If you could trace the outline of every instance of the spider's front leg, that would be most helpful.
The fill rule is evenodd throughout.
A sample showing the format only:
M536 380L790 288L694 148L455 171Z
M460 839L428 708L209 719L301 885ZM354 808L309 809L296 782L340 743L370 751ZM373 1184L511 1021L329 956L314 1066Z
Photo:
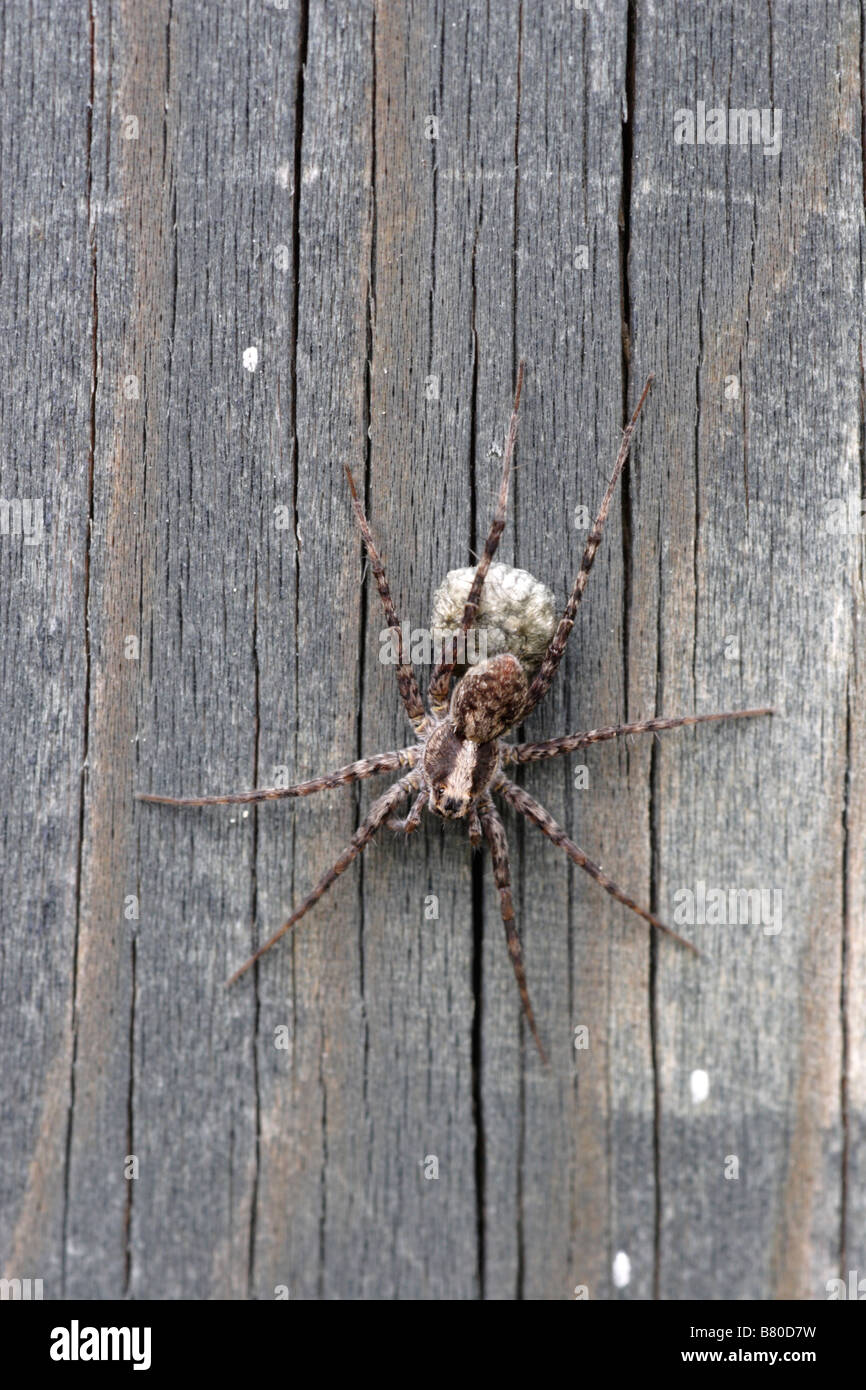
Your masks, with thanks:
M610 740L620 736L627 736L645 733L655 733L706 722L757 717L776 713L772 707L722 712L695 716L659 717L634 723L603 727L593 730L567 735L537 743L501 744L500 755L503 763L522 763L551 758L568 753L597 742Z
M507 945L517 983L524 1012L541 1058L547 1065L548 1059L540 1038L530 1000L521 943L515 926L507 840L503 823L489 795L481 800L478 808L480 823L489 846L496 885L499 892L501 914L506 936Z
M700 952L694 944L675 932L651 912L641 906L629 896L612 880L572 841L544 807L521 788L501 775L492 788L536 826L556 845L564 850L570 859L592 877L610 896L630 909L652 926L664 933L695 954L700 956Z
M414 832L420 824L423 812L428 802L429 794L427 790L423 789L416 798L406 818L390 817L386 824L388 828L408 835Z
M232 804L246 804L278 799L301 797L332 789L388 771L395 771L402 767L413 768L418 758L418 744L407 748L385 752L347 765L331 773L283 788L262 788L238 793L185 797L176 797L159 794L136 793L135 799L147 803L186 807Z
M284 935L293 928L363 850L390 816L392 812L411 790L417 790L420 784L420 773L412 772L395 783L373 803L366 817L354 834L349 844L289 918L227 981L227 986L235 982Z

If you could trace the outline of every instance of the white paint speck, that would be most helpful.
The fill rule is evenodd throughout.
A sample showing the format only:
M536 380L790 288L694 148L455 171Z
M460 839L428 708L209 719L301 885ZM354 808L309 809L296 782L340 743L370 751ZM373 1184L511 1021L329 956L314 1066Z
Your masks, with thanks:
M709 1077L707 1072L703 1070L696 1070L691 1073L690 1084L692 1101L696 1104L701 1103L707 1099L709 1092Z
M258 349L254 346L250 346L245 349L243 353L243 365L245 369L251 373L255 371L258 363Z
M619 1251L615 1256L612 1267L612 1277L615 1288L624 1288L629 1284L631 1276L631 1262L629 1256L623 1251Z

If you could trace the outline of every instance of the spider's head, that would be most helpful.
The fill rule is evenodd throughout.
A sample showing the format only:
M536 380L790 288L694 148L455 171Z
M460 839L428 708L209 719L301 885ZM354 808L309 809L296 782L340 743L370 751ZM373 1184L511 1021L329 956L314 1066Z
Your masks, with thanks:
M519 662L507 653L471 668L455 687L448 717L429 735L423 757L423 766L430 790L432 809L445 818L461 818L468 814L473 804L489 787L499 765L498 739L518 718L527 694L526 679Z
M495 741L480 744L458 735L449 717L434 729L427 740L423 757L423 766L429 786L431 809L445 818L460 818L467 815L475 799L486 790L498 766L498 749Z

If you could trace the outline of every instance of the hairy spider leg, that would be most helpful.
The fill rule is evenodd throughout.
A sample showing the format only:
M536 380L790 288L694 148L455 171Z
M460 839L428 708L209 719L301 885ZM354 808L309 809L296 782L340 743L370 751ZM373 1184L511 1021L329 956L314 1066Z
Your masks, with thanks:
M576 864L583 869L615 899L629 908L647 922L696 954L701 954L694 944L675 932L653 914L640 906L604 873L567 835L541 804L536 801L525 790L503 777L492 788L536 826Z
M406 818L390 817L387 823L388 828L408 835L412 833L419 827L423 812L429 800L429 792L425 789L420 792L414 802Z
M179 798L165 795L137 793L135 799L143 802L184 807L231 804L243 804L287 798L302 797L334 788L402 767L414 767L419 755L418 744L407 748L386 752L354 762L332 772L285 788L263 788L238 793Z
M650 374L631 419L624 432L610 481L605 492L595 523L587 541L582 560L571 595L539 669L530 687L525 705L519 723L524 720L548 691L555 675L573 627L577 609L581 601L600 541L615 487L628 455L636 424L654 377Z
M634 723L602 727L589 731L567 735L541 742L510 745L501 743L501 760L505 763L525 763L560 756L596 742L609 740L619 736L646 733L654 733L689 725L722 720L756 717L775 713L773 707L768 707L691 716L660 717Z
M427 717L418 685L411 664L407 661L403 645L402 632L388 584L383 564L378 552L361 502L358 496L351 470L346 465L345 470L351 493L353 506L361 533L369 556L388 626L395 634L398 656L396 673L399 692L408 716L415 729L420 731Z
M413 771L396 782L373 803L367 815L354 834L349 844L288 919L226 982L228 987L236 981L287 932L292 929L363 850L399 803L405 798L409 791L418 789L419 783L419 773Z
M498 547L506 523L510 472L518 425L519 405L523 381L525 363L521 360L518 367L517 381L512 412L503 455L503 468L496 510L488 534L483 552L476 569L461 620L461 631L464 635L469 632L476 618L485 579ZM451 678L454 670L454 638L449 645L450 659L444 659L434 668L429 685L428 696L432 712L441 718L447 711Z
M548 1059L540 1038L530 1000L521 944L514 922L514 912L511 890L508 848L504 825L490 797L485 797L479 808L480 822L489 847L496 886L499 892L501 913L508 950L517 983L524 1012L541 1058L546 1064Z

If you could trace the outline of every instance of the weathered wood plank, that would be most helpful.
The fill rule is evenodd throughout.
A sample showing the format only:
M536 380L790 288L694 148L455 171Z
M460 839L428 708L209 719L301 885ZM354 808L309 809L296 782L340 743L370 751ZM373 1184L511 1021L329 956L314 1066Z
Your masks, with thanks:
M0 1271L5 1278L42 1278L45 1297L59 1297L63 1279L68 1127L73 1063L72 1022L76 951L82 768L87 748L87 633L86 626L92 360L92 286L87 105L91 85L86 4L48 6L40 45L32 43L32 17L25 6L11 6L4 14L2 39L4 120L0 124L0 169L3 217L0 238L0 340L5 388L0 399L0 497L11 506L0 517L0 645L2 821L2 932L0 936L0 1042L4 1059L0 1167Z
M828 16L806 0L783 14L573 3L484 7L361 0L349 10L296 0L250 7L108 4L56 8L33 46L29 11L13 2L3 22L1 311L7 368L0 497L45 497L43 543L0 534L4 804L0 1038L4 1052L0 1269L10 1277L43 1277L46 1296L221 1298L568 1298L583 1284L592 1298L823 1298L828 1278L864 1268L864 1025L863 532L831 508L863 496L861 18L852 3ZM529 738L640 716L777 702L779 718L597 747L517 777L625 888L670 919L684 889L781 889L781 929L684 923L708 955L694 962L618 908L533 829L505 814L531 993L553 1066L543 1069L522 1020L486 854L473 863L462 828L427 820L407 846L386 831L301 927L229 993L222 982L334 860L386 778L298 803L179 812L133 803L132 790L216 791L311 775L410 738L390 668L379 660L382 617L349 506L343 463L362 485L401 617L426 626L434 587L484 541L517 359L528 365L511 514L499 557L530 568L565 599L630 406L650 368L658 376L558 682L526 728ZM674 143L674 110L702 102L780 111L782 152ZM708 1073L707 1100L693 1099L694 1072Z
M375 23L374 202L371 292L375 309L371 335L369 501L377 532L383 538L398 611L415 629L429 626L433 591L447 569L446 555L463 561L470 536L473 405L472 257L465 256L459 276L443 275L443 265L455 265L450 247L472 248L473 192L450 184L442 169L447 147L458 142L459 103L454 103L449 49L464 52L466 18L447 5L387 3L377 6ZM404 847L389 836L364 865L364 974L368 1021L367 1105L369 1112L368 1187L381 1230L388 1231L379 1283L367 1281L367 1294L422 1298L477 1297L480 1276L477 1236L473 1070L473 950L471 857L463 837L433 825L428 822ZM361 735L364 748L395 747L406 741L407 721L397 699L392 671L378 660L383 622L378 596L369 584L363 658L364 706ZM490 59L483 42L474 51L482 64ZM420 666L419 679L424 690L431 668Z
M783 711L775 721L662 741L650 769L655 895L668 914L677 891L705 884L782 893L777 935L743 925L695 928L712 961L695 963L661 945L657 951L653 1012L658 1085L660 1233L658 1291L661 1297L821 1297L839 1262L842 1135L840 1022L847 675L851 648L852 586L860 538L827 536L828 500L859 486L860 372L850 306L857 302L862 221L857 11L845 6L830 21L806 3L783 15L718 14L708 34L702 17L669 4L638 16L631 261L635 364L659 369L659 384L633 483L633 535L658 541L634 547L634 581L659 625L634 623L630 636L632 689L666 710L777 703ZM781 151L673 143L673 109L697 103L773 108L782 115ZM689 1095L692 1070L709 1073L709 1097L697 1106ZM729 1154L740 1162L736 1180L725 1172Z
M362 476L366 434L365 371L372 206L370 149L372 123L373 9L361 6L348 26L324 4L310 8L305 72L298 105L300 156L291 176L298 207L296 266L299 309L294 357L296 373L285 394L296 392L293 531L282 538L282 552L296 569L297 606L294 618L275 584L268 601L263 691L267 691L266 729L274 752L265 762L288 764L293 779L321 772L357 757L361 687L358 658L361 636L360 551L343 470L347 462ZM379 1271L375 1242L370 1242L366 1186L365 1022L361 889L355 865L287 943L262 961L259 971L261 1162L256 1229L255 1293L271 1298L276 1284L288 1284L293 1297L359 1296L364 1286L368 1241L375 1282ZM268 936L348 842L359 821L355 797L343 789L260 818L259 889L260 931ZM290 1027L289 1053L274 1047L274 1027ZM365 805L384 782L377 778L360 792ZM296 627L292 642L279 635L287 620ZM302 55L297 52L293 69L296 92Z
M262 141L250 130L245 21L231 10L190 11L164 6L95 9L100 177L117 212L97 246L97 286L101 301L94 539L92 739L79 974L80 1020L77 1103L73 1131L74 1261L70 1260L68 1292L183 1297L244 1296L255 1159L253 1013L249 997L222 989L229 968L249 944L252 828L242 817L154 815L148 806L129 819L134 786L174 789L250 780L255 758L255 557L261 530L263 429L257 377L243 370L242 352L259 340L258 314L248 302L256 250L256 186L274 177L259 168ZM219 88L213 78L228 54L244 55L245 80ZM134 891L140 898L140 922L122 921L122 898ZM141 661L124 660L126 633L140 638ZM137 1156L137 1180L124 1182L123 1154ZM117 1220L118 1189L125 1194L124 1224Z
M518 561L552 585L562 606L569 592L616 453L627 396L622 374L622 285L619 221L623 198L622 104L626 77L626 25L621 10L591 15L564 4L556 15L524 10L519 170L517 324L532 363L518 477ZM613 1252L622 1245L633 1252L636 1291L648 1297L653 1240L652 1099L647 1000L649 948L646 931L531 827L520 826L518 879L536 1002L550 1040L556 1084L539 1068L531 1048L526 1048L522 1132L522 1297L563 1299L583 1285L591 1298L610 1297ZM558 681L529 721L528 738L594 726L625 717L623 630L627 603L618 495ZM610 746L525 770L524 783L589 854L639 899L647 897L646 791L626 783L626 749ZM510 1121L502 1127L503 1163L513 1146Z

